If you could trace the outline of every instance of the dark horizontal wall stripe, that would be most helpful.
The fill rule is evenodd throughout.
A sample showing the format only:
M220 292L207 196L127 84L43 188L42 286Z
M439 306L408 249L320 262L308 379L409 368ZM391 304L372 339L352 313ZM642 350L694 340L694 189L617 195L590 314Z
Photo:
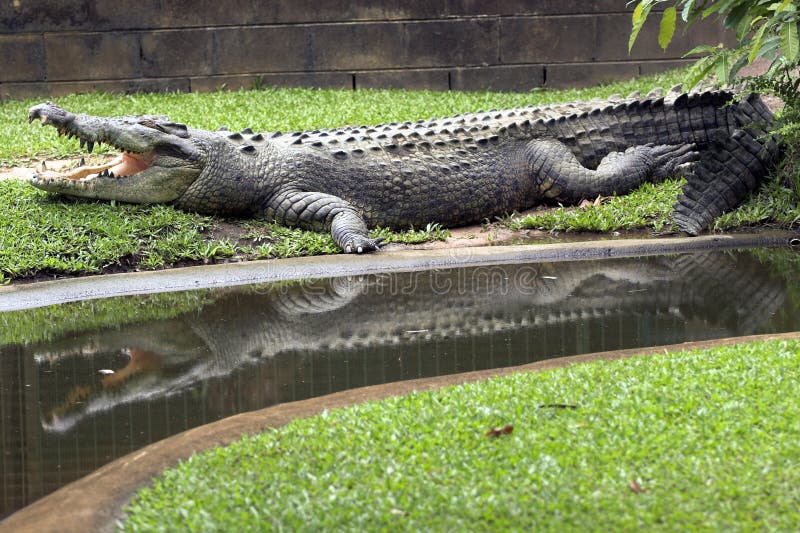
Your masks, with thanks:
M422 20L484 16L551 15L630 13L633 9L627 6L627 0L393 0L283 0L267 2L259 0L114 0L23 0L16 5L10 1L0 3L0 33L83 31L141 30L223 26L312 23L317 22L387 21Z
M527 91L536 87L582 85L658 71L688 63L681 55L698 44L730 40L715 21L707 19L676 39L676 45L664 53L655 42L659 15L653 15L631 55L627 50L631 11L626 0L350 0L224 0L63 0L59 1L31 0L0 3L0 98L57 95L73 91L108 90L117 92L232 89L259 85L358 88L399 88Z

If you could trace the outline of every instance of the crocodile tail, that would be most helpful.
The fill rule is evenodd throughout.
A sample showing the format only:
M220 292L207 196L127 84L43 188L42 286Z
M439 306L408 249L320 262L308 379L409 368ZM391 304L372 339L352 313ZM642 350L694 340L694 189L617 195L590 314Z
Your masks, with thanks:
M748 193L754 191L780 158L780 138L768 132L772 125L772 114L760 98L753 94L731 105L737 126L730 134L720 131L710 133L708 147L701 152L700 159L686 175L687 182L675 206L673 220L678 227L690 235L696 235L706 228L720 215L738 205Z
M764 267L749 254L732 254L716 252L703 252L699 253L680 254L672 258L676 283L691 281L692 291L675 291L685 297L673 303L687 320L715 316L715 324L726 327L731 334L742 335L755 333L785 302L785 288L783 282L766 274ZM689 299L684 296L691 293Z

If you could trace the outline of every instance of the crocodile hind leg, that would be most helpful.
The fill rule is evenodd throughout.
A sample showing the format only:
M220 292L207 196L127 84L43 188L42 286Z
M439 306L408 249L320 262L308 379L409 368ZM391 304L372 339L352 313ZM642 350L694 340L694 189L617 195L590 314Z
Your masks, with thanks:
M748 193L754 191L780 157L780 149L777 137L755 126L735 130L731 136L719 131L713 134L708 148L701 153L700 161L692 167L692 171L686 174L687 182L675 206L674 222L682 230L691 235L696 235L711 224L717 217L738 205Z
M623 152L612 152L602 159L596 170L585 168L567 146L557 140L534 140L526 145L525 150L529 171L536 181L539 193L546 198L568 203L575 203L587 198L593 198L599 195L626 194L647 181L660 181L676 172L679 166L695 161L699 157L694 144L668 145L644 145L632 147Z

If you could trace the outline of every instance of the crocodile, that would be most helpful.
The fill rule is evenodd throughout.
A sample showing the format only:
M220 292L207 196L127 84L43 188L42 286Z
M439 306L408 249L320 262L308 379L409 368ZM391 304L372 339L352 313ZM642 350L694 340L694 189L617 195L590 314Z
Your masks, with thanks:
M208 214L264 217L285 225L330 232L338 245L348 254L378 250L381 241L370 238L369 229L377 226L400 229L438 223L446 227L466 226L549 202L572 204L601 195L626 194L646 181L656 182L681 172L688 180L675 206L673 224L691 236L700 233L720 214L735 207L761 180L780 157L779 140L769 132L774 117L757 94L739 94L723 89L683 92L679 85L665 92L659 87L643 97L638 93L592 101L461 114L439 119L310 131L255 133L249 128L236 132L199 130L154 114L109 118L70 113L49 102L30 107L29 120L56 127L59 134L77 138L89 149L103 142L122 152L108 164L81 167L59 174L43 165L29 179L36 188L72 196L137 203L170 203L180 209Z

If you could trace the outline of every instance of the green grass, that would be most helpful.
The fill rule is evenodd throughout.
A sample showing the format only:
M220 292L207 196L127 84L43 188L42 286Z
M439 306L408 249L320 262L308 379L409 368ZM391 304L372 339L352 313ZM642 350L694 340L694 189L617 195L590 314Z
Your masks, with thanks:
M800 198L797 192L785 186L777 179L770 179L764 183L760 189L735 210L724 214L715 221L714 229L727 229L750 226L757 226L772 225L782 227L797 227L800 223Z
M715 531L794 530L800 521L800 406L795 397L800 375L800 341L771 341L704 350L581 365L540 373L526 373L327 412L196 456L159 476L151 487L140 489L120 527L126 531L420 531L567 531L700 530ZM489 438L487 430L512 425L512 433Z
M0 205L14 207L5 210L0 221L0 280L31 276L37 274L98 272L115 265L133 268L156 261L176 261L201 258L205 253L203 231L211 225L211 219L180 212L166 206L146 207L106 202L77 202L56 198L15 180L0 181Z
M670 226L673 208L685 180L667 180L659 185L646 183L628 195L608 199L596 207L559 206L553 209L520 217L511 217L503 222L512 229L535 229L555 231L595 231L602 232L643 228L659 232ZM771 178L764 182L760 189L736 209L719 217L712 226L713 231L771 226L791 229L800 225L800 203L796 192L780 183L780 178Z
M504 222L513 229L532 229L574 231L610 231L624 229L649 228L659 232L669 223L673 211L672 206L675 202L683 184L684 180L668 180L661 184L646 183L628 195L608 199L599 205L582 208L578 207L561 207L521 217L513 217Z

